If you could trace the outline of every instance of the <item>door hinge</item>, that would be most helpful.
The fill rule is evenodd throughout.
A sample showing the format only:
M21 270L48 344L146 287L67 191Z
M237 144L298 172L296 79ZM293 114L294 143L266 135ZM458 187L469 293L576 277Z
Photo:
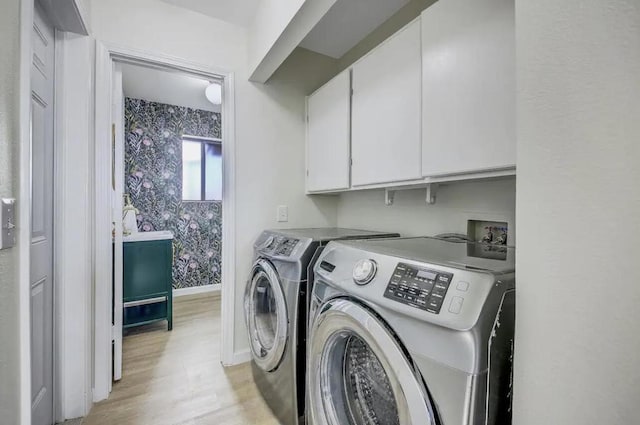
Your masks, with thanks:
M111 160L112 158L111 164L112 184L112 188L115 192L116 187L116 183L115 168L116 170L115 162L116 140L116 127L115 123L112 123L111 131L112 145Z
M309 175L309 171L307 168L306 173L307 178Z

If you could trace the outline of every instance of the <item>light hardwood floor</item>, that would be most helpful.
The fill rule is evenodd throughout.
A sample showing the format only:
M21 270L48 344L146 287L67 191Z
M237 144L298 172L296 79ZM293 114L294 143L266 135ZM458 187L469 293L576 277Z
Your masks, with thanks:
M123 340L123 379L115 384L109 399L95 405L88 416L83 421L84 425L113 425L118 424L147 425L248 425L279 425L258 392L253 381L249 363L224 369L220 362L221 323L220 316L220 299L215 295L200 295L189 297L181 297L174 300L174 326L171 332L166 332L166 322L132 330Z

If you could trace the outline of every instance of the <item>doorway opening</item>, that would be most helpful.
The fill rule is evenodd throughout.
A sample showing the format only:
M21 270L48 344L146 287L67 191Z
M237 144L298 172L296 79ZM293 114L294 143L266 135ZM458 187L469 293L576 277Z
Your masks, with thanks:
M133 374L172 370L186 358L201 355L219 366L233 364L234 255L233 214L233 163L234 159L233 74L216 71L197 65L99 45L97 49L96 82L96 219L95 370L94 402L106 399L113 389L153 377ZM168 359L174 357L175 365L159 365ZM106 128L110 137L103 137ZM111 157L110 164L102 160Z
M210 315L207 319L219 321L222 259L222 81L169 70L115 61L112 104L112 113L115 135L114 160L114 232L122 232L122 243L114 236L114 282L113 297L114 315L113 378L117 381L140 370L135 353L145 346L146 352L166 349L175 339L171 334L150 336L146 334L173 331L174 318L191 319L197 304L200 315L217 311L217 317ZM182 347L187 353L199 341L181 342ZM193 320L185 320L180 326L192 326ZM190 297L188 306L181 300L186 294ZM208 334L221 327L211 324Z

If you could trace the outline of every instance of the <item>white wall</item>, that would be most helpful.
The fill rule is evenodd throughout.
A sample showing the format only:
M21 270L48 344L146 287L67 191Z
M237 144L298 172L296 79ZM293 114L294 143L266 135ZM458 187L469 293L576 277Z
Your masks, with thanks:
M304 96L325 81L334 71L334 62L323 57L303 50L298 51L267 85L248 83L247 48L247 35L245 29L155 0L113 0L108 2L96 1L92 2L92 27L96 38L132 48L146 50L154 54L164 54L215 67L236 71L236 280L236 352L248 348L244 326L242 303L244 287L251 265L253 241L264 228L276 227L276 205L289 205L289 223L281 223L287 227L335 225L336 201L332 198L309 198L304 195Z
M423 10L432 5L437 0L411 0L377 28L361 40L358 44L353 47L340 58L338 67L340 71L344 70L392 35L419 16Z
M249 32L249 58L250 80L263 83L269 80L273 74L299 45L304 38L322 18L337 0L260 0L254 20Z
M91 32L91 23L90 14L91 16L90 1L92 0L75 0L78 9L81 16L81 18L84 22L86 26L90 34Z
M640 420L640 367L638 361L640 350L640 243L640 60L640 3L636 0L538 0L516 0L518 96L518 161L517 202L518 230L514 424L522 425L608 424L619 425L637 424Z
M306 0L259 0L249 33L248 46L249 64L252 71L256 68L279 38Z
M336 199L331 197L305 197L305 95L327 80L334 70L334 64L323 57L312 52L300 49L295 51L274 75L267 85L250 83L245 79L239 83L236 106L237 110L236 134L237 142L236 181L237 185L236 222L237 261L236 274L238 288L236 308L236 349L248 347L242 308L245 282L249 275L254 239L265 228L336 226ZM289 221L285 223L276 223L276 209L278 205L289 205ZM244 109L239 103L244 102Z
M395 231L404 236L421 236L452 232L467 234L467 219L489 219L510 222L510 244L515 243L515 235L513 227L515 220L515 178L509 178L493 181L465 182L441 185L437 193L436 203L432 205L425 204L425 190L396 191L393 206L384 206L384 190L361 191L339 195L337 218L337 224L341 227L361 228L367 230Z
M17 197L19 170L17 165L19 146L18 69L20 61L19 48L19 25L20 1L14 0L3 2L0 17L0 55L2 59L0 63L0 197ZM2 423L19 424L20 407L20 364L18 280L18 247L0 251L0 412Z
M125 97L167 104L214 112L221 112L221 105L215 105L206 98L205 91L210 84L209 80L185 74L132 64L121 63L123 78L123 89Z

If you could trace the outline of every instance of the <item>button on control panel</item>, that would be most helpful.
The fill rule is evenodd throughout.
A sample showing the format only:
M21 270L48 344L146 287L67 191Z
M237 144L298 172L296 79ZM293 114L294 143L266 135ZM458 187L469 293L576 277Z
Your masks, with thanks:
M462 308L463 303L464 299L462 297L454 296L452 299L448 311L454 314L459 314Z
M465 292L467 291L469 287L469 283L465 281L461 281L457 283L456 288L456 289L460 291Z
M399 263L396 267L385 291L384 296L395 301L436 314L441 310L446 293L453 278L452 274L433 270L415 267L404 263Z

